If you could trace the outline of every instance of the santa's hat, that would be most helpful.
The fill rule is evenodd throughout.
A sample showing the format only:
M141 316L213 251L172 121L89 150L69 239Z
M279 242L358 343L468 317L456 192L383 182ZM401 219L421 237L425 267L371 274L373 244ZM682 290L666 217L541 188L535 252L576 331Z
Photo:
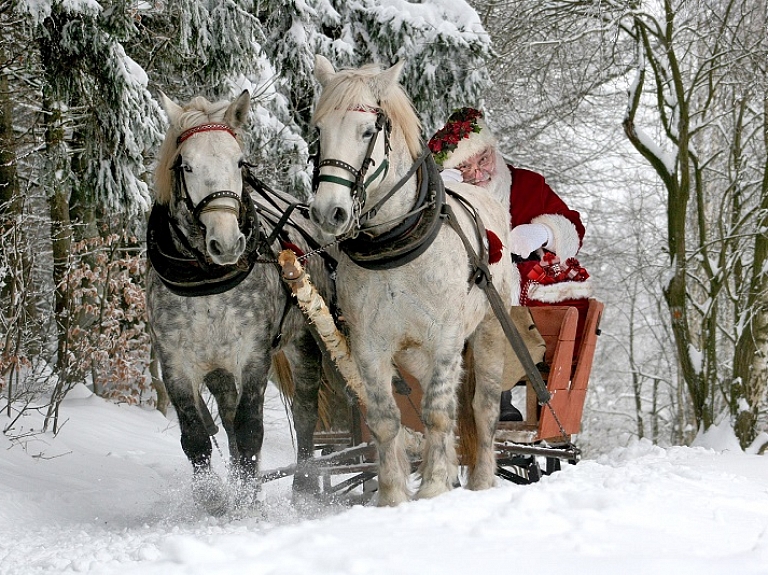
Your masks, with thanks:
M449 117L444 127L437 131L429 141L428 146L436 162L444 168L454 168L490 146L495 146L497 142L483 119L483 112L472 108L465 107L454 111Z

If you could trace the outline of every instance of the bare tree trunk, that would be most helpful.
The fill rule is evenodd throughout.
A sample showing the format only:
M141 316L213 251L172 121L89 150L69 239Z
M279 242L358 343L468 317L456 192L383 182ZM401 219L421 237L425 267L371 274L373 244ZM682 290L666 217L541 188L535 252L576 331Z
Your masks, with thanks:
M768 275L765 270L768 259L768 235L764 232L755 234L754 259L745 309L751 316L744 324L743 329L736 343L733 374L734 378L734 388L731 398L730 412L735 416L734 428L742 448L749 446L757 435L758 414L766 399L766 391L768 384ZM758 227L759 231L768 229L768 158L766 158L763 175L760 211L762 215ZM763 138L765 149L768 149L768 91L763 98Z
M7 76L0 68L0 222L5 222L6 218L14 215L18 212L19 204L18 185L16 169L16 146L13 131L13 106ZM5 63L6 57L3 46L0 42L0 66Z
M636 429L638 438L642 438L645 436L644 431L643 408L642 403L642 383L640 374L636 363L635 336L634 328L629 331L629 344L628 344L634 402L635 409ZM630 314L629 318L630 326L634 326L635 307L636 302L633 298L630 302Z
M54 315L57 331L57 380L43 427L45 432L52 419L55 433L58 426L58 406L71 386L70 367L68 352L68 343L70 299L70 292L67 282L72 239L72 232L69 215L69 158L66 147L63 117L60 105L52 94L45 94L44 99L44 110L46 121L46 155L50 163L47 170L50 175L48 194L51 224L51 239L53 259L54 303Z

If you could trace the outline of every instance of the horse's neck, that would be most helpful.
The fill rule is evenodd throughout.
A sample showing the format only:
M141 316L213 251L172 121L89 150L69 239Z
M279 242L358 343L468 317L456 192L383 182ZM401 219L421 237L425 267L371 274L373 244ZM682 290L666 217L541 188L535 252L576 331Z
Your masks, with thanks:
M413 209L417 193L417 175L415 174L399 188L379 209L376 215L365 225L368 227L376 225L373 234L378 235L396 227L409 213ZM387 195L394 186L398 184L411 168L414 162L409 153L405 150L399 154L395 154L394 147L390 158L390 167L388 175L379 187L371 191L366 203L369 206L375 205L382 198Z

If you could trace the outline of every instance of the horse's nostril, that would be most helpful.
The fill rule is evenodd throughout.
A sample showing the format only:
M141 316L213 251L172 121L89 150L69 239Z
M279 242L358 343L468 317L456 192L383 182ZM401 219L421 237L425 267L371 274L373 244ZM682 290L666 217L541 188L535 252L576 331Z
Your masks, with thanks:
M347 220L347 211L343 208L338 207L334 210L333 215L333 220L335 224L344 224Z
M220 245L217 240L211 240L208 245L208 250L211 255L216 256L221 256L223 253Z

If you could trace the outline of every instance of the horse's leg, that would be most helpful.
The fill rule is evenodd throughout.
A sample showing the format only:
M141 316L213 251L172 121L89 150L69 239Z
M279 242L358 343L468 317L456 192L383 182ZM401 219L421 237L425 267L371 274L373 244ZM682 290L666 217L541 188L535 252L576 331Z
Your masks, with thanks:
M258 350L242 370L242 388L233 423L233 430L239 456L235 462L233 475L237 485L237 506L246 507L255 504L259 488L257 476L264 436L264 424L263 415L264 399L270 362L269 352Z
M480 324L470 341L473 349L476 386L472 404L474 414L476 435L476 462L470 473L467 484L468 488L474 490L486 489L494 486L497 465L494 447L494 438L499 415L501 384L504 363L503 356L506 344L506 338L496 317L490 317Z
M217 403L220 418L227 435L230 458L232 462L237 461L238 453L234 432L234 419L237 406L237 389L234 376L229 371L219 368L207 374L204 381L209 390L215 398Z
M220 515L226 511L227 504L222 482L210 468L212 444L196 403L198 395L188 379L174 376L166 363L163 367L163 374L168 393L177 415L180 428L182 449L193 466L193 495L196 503L202 506L212 515Z
M458 473L458 465L455 447L454 432L454 425L456 414L456 391L462 373L460 345L455 353L443 353L437 358L432 376L424 392L422 403L422 416L425 426L425 437L421 470L422 481L417 494L417 498L431 498L450 490L457 481Z
M293 422L297 440L297 468L293 480L293 490L294 498L303 494L317 495L319 491L319 476L311 461L314 455L314 435L318 418L318 396L322 375L322 352L308 328L302 331L285 351L291 363L295 389L292 405Z
M409 500L410 496L407 485L407 480L411 470L405 447L406 442L405 431L401 424L401 415L393 396L391 386L394 370L390 361L377 363L361 361L358 357L362 379L365 384L367 398L366 411L366 422L377 445L378 461L378 506L394 506Z

